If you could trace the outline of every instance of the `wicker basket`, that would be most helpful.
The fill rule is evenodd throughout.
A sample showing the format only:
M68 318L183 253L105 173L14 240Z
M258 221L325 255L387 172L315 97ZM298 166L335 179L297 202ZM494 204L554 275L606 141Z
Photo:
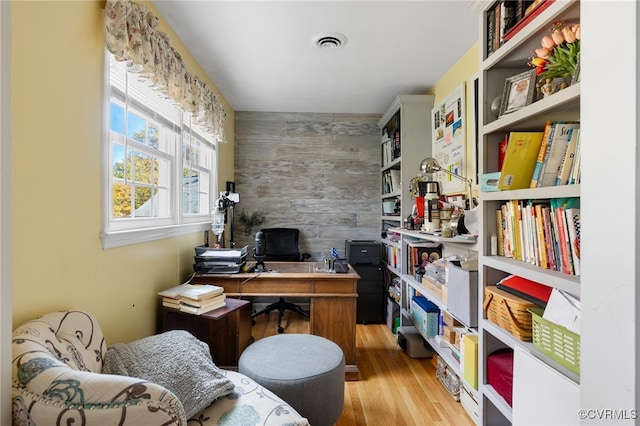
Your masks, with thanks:
M524 299L506 292L495 287L485 287L485 292L484 309L489 320L495 323L522 341L532 341L532 316L528 309L536 306L536 305Z
M578 375L580 371L580 335L577 334L559 325L553 323L543 318L542 316L544 309L540 307L528 308L532 315L533 323L533 343L535 347Z

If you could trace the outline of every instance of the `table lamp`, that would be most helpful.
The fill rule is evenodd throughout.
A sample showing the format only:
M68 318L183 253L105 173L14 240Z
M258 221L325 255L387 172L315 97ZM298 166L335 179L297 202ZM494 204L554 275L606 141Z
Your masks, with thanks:
M420 165L420 169L422 173L431 173L442 172L451 176L457 178L466 182L468 190L468 197L465 202L466 206L466 210L470 210L474 204L473 200L472 191L472 179L466 178L462 176L452 172L440 166L436 159L430 157L423 159Z

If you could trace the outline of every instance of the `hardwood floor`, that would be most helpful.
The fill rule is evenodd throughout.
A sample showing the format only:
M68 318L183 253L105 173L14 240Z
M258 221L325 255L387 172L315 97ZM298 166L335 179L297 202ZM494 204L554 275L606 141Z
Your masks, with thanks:
M356 346L357 362L360 373L360 380L345 382L345 400L343 412L335 426L414 426L438 425L443 426L471 426L475 424L465 411L461 404L453 399L442 385L437 381L431 359L412 359L396 344L396 336L383 324L357 324L356 329ZM257 317L252 333L255 340L276 334L277 312ZM309 333L309 321L296 313L286 312L282 324L286 333Z

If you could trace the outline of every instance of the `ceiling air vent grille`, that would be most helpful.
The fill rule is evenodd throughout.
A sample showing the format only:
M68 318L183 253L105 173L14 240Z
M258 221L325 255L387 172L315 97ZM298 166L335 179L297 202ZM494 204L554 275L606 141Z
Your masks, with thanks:
M343 35L339 33L322 33L314 36L312 41L315 46L322 49L329 49L327 50L342 48L347 42L347 38Z

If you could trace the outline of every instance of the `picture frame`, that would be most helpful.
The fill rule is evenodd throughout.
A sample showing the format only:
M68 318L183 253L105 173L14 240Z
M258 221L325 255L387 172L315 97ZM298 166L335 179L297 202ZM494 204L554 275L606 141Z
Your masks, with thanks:
M533 102L536 86L536 69L531 69L506 79L501 102L499 117L518 110L525 106L529 105Z

